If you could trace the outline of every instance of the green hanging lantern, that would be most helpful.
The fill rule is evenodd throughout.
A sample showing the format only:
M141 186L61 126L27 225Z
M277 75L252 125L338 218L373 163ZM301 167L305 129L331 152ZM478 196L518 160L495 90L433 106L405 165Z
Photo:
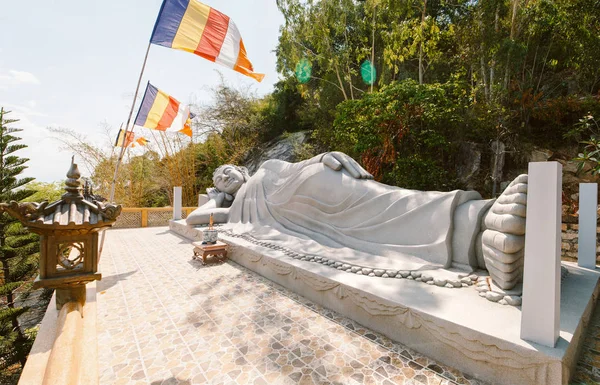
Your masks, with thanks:
M301 84L303 84L309 81L311 77L312 71L312 65L306 58L302 58L297 64L295 68L295 74L298 80Z
M373 85L375 82L377 74L376 75L376 70L373 64L368 60L366 60L362 63L361 68L361 76L364 82L369 85Z

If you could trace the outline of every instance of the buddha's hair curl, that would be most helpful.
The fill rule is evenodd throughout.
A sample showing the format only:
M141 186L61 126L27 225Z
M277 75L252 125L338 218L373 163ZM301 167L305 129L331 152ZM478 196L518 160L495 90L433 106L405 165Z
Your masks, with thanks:
M216 177L224 172L224 171L227 167L231 167L233 168L242 174L244 178L244 182L247 182L250 177L248 169L246 167L233 165L229 164L219 166L217 169L216 168L213 174L213 184L215 181Z

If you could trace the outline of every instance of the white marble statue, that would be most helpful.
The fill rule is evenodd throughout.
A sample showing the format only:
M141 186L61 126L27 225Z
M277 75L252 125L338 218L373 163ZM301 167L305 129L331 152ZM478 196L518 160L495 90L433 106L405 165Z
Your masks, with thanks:
M525 174L515 179L497 200L485 200L475 191L425 192L389 186L372 180L372 176L350 157L340 152L329 152L296 164L275 160L266 161L251 178L245 168L229 165L220 166L213 175L215 188L207 190L210 200L190 214L186 220L189 225L207 224L212 212L216 221L235 233L241 233L306 254L319 255L350 265L376 269L414 271L454 267L469 271L479 268L487 269L496 284L504 289L511 289L522 279L527 179Z

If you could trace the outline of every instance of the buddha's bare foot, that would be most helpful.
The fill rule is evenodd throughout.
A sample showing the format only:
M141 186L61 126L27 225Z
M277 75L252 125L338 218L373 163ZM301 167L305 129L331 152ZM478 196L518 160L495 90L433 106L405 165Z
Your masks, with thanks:
M502 289L512 289L518 283L522 281L523 273L523 262L525 238L526 207L527 201L527 175L521 175L514 179L495 202L484 218L484 230L482 236L482 253L486 268L495 283Z

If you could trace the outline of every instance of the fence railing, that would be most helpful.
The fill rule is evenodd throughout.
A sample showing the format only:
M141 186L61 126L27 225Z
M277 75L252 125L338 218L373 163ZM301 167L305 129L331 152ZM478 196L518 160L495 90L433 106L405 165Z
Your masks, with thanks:
M159 208L123 208L121 213L116 222L113 228L134 228L145 227L168 226L169 222L173 217L173 207L161 207ZM182 207L182 219L185 219L196 207Z

